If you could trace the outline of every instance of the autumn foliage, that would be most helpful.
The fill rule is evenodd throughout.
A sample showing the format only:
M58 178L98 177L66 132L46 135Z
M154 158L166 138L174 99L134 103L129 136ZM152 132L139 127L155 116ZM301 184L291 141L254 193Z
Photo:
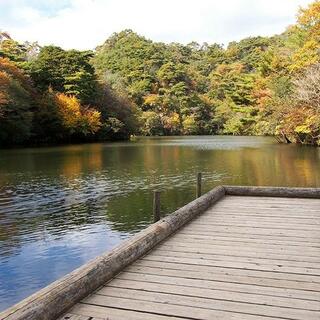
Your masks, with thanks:
M305 144L320 145L320 110L319 106L320 78L320 1L317 0L298 11L297 22L280 34L270 37L249 37L229 44L226 48L218 44L192 42L186 45L175 43L169 44L154 42L129 30L115 33L93 52L87 51L67 50L54 46L39 47L36 43L20 44L7 36L0 37L0 108L0 144L17 144L86 141L127 138L131 134L154 135L174 135L221 134L244 135L275 135L279 141Z

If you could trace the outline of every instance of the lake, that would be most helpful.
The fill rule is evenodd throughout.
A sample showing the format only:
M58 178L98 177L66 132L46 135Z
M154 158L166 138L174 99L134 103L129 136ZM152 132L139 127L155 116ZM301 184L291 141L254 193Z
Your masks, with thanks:
M86 144L59 147L0 150L0 311L24 298L100 254L112 248L126 238L144 228L152 222L152 192L157 189L162 191L162 212L166 214L194 199L197 172L203 172L204 192L220 184L320 187L320 148L277 144L273 138L261 137L199 136L201 137L190 137L139 138L133 142Z

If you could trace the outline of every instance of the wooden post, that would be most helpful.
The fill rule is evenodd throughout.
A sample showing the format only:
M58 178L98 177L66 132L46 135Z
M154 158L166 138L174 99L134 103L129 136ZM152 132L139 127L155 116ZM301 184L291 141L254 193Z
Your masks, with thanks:
M160 191L154 191L153 202L153 210L154 222L156 222L160 220L161 216L161 212L160 195Z
M197 182L196 193L196 197L199 198L201 196L202 192L202 174L200 171L197 175Z

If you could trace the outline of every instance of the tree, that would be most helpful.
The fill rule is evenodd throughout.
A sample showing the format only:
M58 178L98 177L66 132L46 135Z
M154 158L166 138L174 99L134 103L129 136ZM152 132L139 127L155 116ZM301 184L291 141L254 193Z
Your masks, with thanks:
M28 78L19 69L16 65L6 58L0 58L0 139L0 145L9 145L28 141L31 135L33 113L32 111L34 107L32 97L34 93Z
M100 112L92 108L85 107L87 108L82 107L79 100L74 96L69 96L62 93L58 93L55 97L59 115L62 120L62 124L66 135L71 138L86 137L95 133L100 129L101 125L101 116Z
M74 50L65 51L59 47L51 46L46 46L41 49L37 59L36 59L30 63L30 74L36 86L41 92L45 92L50 87L56 91L74 95L83 103L88 104L96 93L96 78L94 70L89 61L92 55L89 51L82 52Z

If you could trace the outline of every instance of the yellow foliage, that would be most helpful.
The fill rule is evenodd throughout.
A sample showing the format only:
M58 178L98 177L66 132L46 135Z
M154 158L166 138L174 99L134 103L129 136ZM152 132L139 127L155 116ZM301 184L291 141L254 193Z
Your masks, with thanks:
M180 130L180 118L178 113L174 112L169 114L168 115L163 117L164 127L167 130L172 134L178 134Z
M93 134L99 130L101 126L101 113L95 109L89 108L83 112L82 117L83 121L87 127L87 131L86 134L89 133Z
M310 40L305 43L303 47L298 50L292 57L292 64L288 67L290 71L295 72L299 71L303 69L320 61L320 56L318 51L320 50L320 45L318 41L314 40Z
M98 131L101 126L101 113L96 110L92 108L83 108L80 103L78 99L74 96L70 96L62 93L56 93L56 102L62 121L63 125L71 134L76 133L80 133L85 135L94 133Z
M9 59L0 57L0 71L4 72L8 75L19 81L24 88L30 90L31 88L29 80L27 76L11 61Z
M186 116L183 121L183 129L185 134L192 134L196 133L197 127L196 121L194 116L192 115L188 116Z
M76 128L78 124L81 117L81 112L80 110L81 106L78 99L77 98L73 96L69 96L62 93L57 93L56 96L56 101L58 108L60 114L63 120L63 124L66 128L71 129L71 130Z
M318 0L310 4L309 5L305 10L301 8L298 14L298 22L302 27L308 31L309 35L315 38L319 41L320 33L320 1Z
M277 128L277 133L285 132L290 139L298 143L310 143L319 145L320 141L319 137L320 135L320 114L311 108L307 107L296 106L288 110L281 123Z
M158 99L158 95L156 94L150 94L144 97L144 104L147 105L153 106L157 103Z

